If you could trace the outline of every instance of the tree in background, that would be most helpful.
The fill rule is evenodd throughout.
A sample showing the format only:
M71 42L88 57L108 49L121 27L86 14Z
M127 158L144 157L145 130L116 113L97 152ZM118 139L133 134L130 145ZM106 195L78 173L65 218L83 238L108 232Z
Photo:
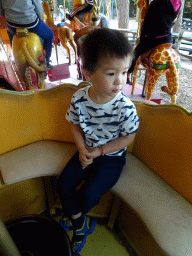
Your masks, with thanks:
M118 11L119 9L118 16L118 27L121 28L128 29L129 27L129 20L130 16L132 18L136 16L136 12L137 0L119 0L118 3Z
M186 5L185 0L181 0L181 8L179 16L176 21L173 27L173 32L175 32L179 33L181 29L182 20L184 16L184 12L185 8Z
M192 19L192 0L185 0L184 8L183 12L183 16L184 18L188 18Z
M119 10L118 25L119 28L128 29L129 23L129 0L119 0L119 8L118 8Z
M129 15L130 18L135 18L136 17L137 5L137 0L130 0Z

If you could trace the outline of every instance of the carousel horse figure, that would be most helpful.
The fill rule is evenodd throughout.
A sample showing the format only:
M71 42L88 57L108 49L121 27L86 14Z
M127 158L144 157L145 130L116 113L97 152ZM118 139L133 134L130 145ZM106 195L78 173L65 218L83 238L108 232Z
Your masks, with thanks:
M33 89L32 81L30 71L30 67L31 67L36 76L39 88L44 90L45 86L45 82L44 81L46 77L46 63L45 58L43 54L43 47L38 36L33 33L29 33L27 29L18 29L13 41L13 51L12 51L10 43L7 32L6 22L4 16L1 19L1 30L0 35L2 32L2 42L6 44L7 48L7 52L8 56L12 56L12 52L14 57L15 63L20 74L22 78L27 90ZM19 79L18 79L21 89L23 90L22 86ZM32 47L35 49L32 51ZM18 78L16 73L17 78Z
M108 22L106 16L100 13L97 16L97 7L95 1L91 0L74 0L73 5L73 9L71 13L72 14L66 14L67 18L71 21L69 22L71 23L65 22L66 26L70 27L74 33L75 32L86 26L91 26L108 27Z
M29 33L27 29L25 28L23 29L17 29L17 33L14 36L12 46L15 63L20 74L25 84L27 90L30 90L34 88L31 78L30 73L30 66L34 72L37 78L38 86L41 90L45 88L45 81L47 74L47 67L46 60L44 54L43 46L38 35L34 33Z
M108 23L106 17L101 14L97 15L98 11L97 5L95 0L89 0L88 3L90 4L87 4L86 0L75 0L73 3L74 5L72 13L70 14L71 24L69 25L75 33L74 36L74 40L77 46L77 63L78 79L84 79L83 73L81 67L80 51L79 51L82 41L85 37L87 33L96 28L103 27L108 27ZM78 19L80 16L80 20Z
M136 82L138 68L141 63L146 69L146 87L145 92L149 101L153 93L154 88L158 79L161 75L165 73L168 87L163 85L161 88L162 90L170 95L172 103L175 104L176 102L176 96L179 87L178 76L180 68L180 57L178 53L172 48L171 39L171 29L175 21L180 10L181 0L153 0L148 7L148 0L139 0L137 4L141 11L141 16L140 23L141 31L140 40L135 49L134 54L133 61L128 73L132 73L132 81L133 85L131 94L133 94ZM153 19L157 27L149 26ZM157 17L157 24L155 21Z
M74 40L77 46L77 57L78 55L77 61L77 65L78 79L81 80L81 79L85 80L85 78L84 78L81 66L80 49L82 43L87 33L91 32L94 29L98 27L94 26L87 26L85 27L84 27L77 31L76 32L74 35Z
M70 48L68 47L68 43L70 44L74 51L75 55L75 62L76 64L77 60L76 46L74 42L73 35L71 29L65 26L63 26L64 24L63 22L58 24L59 25L54 25L52 17L51 12L50 4L47 1L43 2L42 1L42 6L45 13L47 17L46 22L47 25L52 29L53 35L53 44L55 45L59 45L60 42L62 45L67 51L69 59L69 64L71 64L71 57Z
M31 67L37 78L38 87L42 89L46 86L44 80L45 80L47 73L47 69L51 69L52 67L50 64L50 59L52 47L53 34L50 28L41 20L43 13L42 5L40 0L34 1L17 0L11 1L5 0L1 0L0 9L0 15L6 19L7 27L7 31L12 48L13 52L14 60L18 70L22 78L27 90L34 88L31 77ZM43 47L46 51L44 53Z
M7 29L5 19L3 16L1 20L5 21L1 23L1 32L4 37L2 39L3 43L5 43L7 47L8 56L11 56L13 51L15 63L20 74L22 78L27 90L30 90L34 88L31 77L30 71L30 67L32 68L32 72L34 72L37 78L38 88L43 89L45 88L45 81L47 73L47 67L44 55L42 43L37 35L33 33L29 33L27 29L17 29L17 34L14 36L12 46L13 49L11 50L10 42L7 33Z

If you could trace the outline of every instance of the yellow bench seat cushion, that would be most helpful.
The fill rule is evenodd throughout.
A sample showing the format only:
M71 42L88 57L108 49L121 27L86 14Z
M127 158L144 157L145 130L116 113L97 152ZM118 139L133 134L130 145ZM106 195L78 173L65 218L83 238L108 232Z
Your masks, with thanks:
M112 189L112 191L119 195L120 197L134 209L141 218L157 242L167 255L176 256L187 256L192 255L192 205L187 201L177 192L172 188L163 180L132 154L128 153L126 157L126 164L118 181Z
M67 163L76 151L76 147L74 143L63 142L51 141L39 141L1 155L0 156L0 168L2 175L4 183L7 185L20 181L36 177L45 176L59 175Z

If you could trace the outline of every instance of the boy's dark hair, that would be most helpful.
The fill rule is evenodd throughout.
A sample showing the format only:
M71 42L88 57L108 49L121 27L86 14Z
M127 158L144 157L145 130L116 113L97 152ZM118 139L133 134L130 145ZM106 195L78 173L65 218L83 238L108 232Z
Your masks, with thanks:
M83 70L84 69L92 73L93 73L98 64L99 61L101 57L112 56L116 56L122 58L126 57L128 54L132 55L132 48L126 36L117 30L106 28L95 28L95 29L88 33L84 40L83 41L80 48L80 55L82 59Z

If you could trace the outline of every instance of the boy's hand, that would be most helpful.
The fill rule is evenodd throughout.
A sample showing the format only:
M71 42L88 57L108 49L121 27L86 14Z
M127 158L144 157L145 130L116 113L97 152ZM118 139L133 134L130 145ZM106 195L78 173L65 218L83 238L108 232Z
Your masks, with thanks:
M79 159L82 165L82 167L83 169L87 167L87 166L93 162L93 160L88 154L88 152L85 148L84 150L80 150L79 153Z
M82 167L83 169L87 167L88 165L92 163L94 158L99 157L101 154L101 149L98 147L94 148L93 148L88 151L89 150L84 149L80 150L79 153L79 159L82 165Z
M91 157L93 159L101 155L101 149L98 147L94 148L93 148L89 150L87 156Z

